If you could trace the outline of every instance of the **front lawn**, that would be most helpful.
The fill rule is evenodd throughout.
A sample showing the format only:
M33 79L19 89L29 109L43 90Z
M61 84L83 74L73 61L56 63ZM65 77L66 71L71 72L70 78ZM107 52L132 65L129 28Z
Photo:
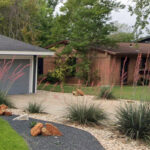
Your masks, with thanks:
M17 134L19 133L15 133L17 132L12 129L12 128L6 121L1 118L0 119L0 150L29 150L29 149L26 142L24 140L20 135Z
M98 93L100 88L98 87L88 87L84 86L80 87L82 86L70 85L64 85L62 89L60 85L56 85L50 84L44 87L44 84L42 84L38 86L38 90L43 90L57 92L72 93L72 91L76 90L77 88L81 88L84 92L85 94L90 95L97 95L97 93Z
M139 100L150 101L150 87L148 86L135 86L137 87L129 86L124 86L121 90L120 86L115 86L113 89L114 95L118 98L124 99L135 100Z
M120 86L117 86L113 87L113 92L115 97L117 98L133 100L148 100L149 102L150 98L150 87L146 86L138 86L134 88L135 87L129 86L124 86L121 90ZM100 88L101 87L91 87L81 86L83 87L72 85L64 85L62 89L60 86L61 85L48 85L44 87L44 84L42 84L38 86L39 91L40 90L43 90L56 92L73 93L71 92L77 89L77 88L81 88L87 96L88 95L96 95L94 96L98 95Z

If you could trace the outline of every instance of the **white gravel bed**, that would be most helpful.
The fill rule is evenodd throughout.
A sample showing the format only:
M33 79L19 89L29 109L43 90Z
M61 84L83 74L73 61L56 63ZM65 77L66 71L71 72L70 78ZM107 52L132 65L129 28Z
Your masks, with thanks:
M150 150L150 147L146 145L145 144L138 141L131 140L126 137L119 134L115 131L112 131L112 129L104 127L105 128L97 128L77 125L66 122L65 118L60 117L49 114L29 114L29 117L36 119L38 119L46 121L50 121L58 123L60 123L74 127L81 129L82 129L89 132L94 136L97 138L97 139L103 146L106 150ZM26 113L19 109L11 109L11 110L14 115L19 115L24 114Z

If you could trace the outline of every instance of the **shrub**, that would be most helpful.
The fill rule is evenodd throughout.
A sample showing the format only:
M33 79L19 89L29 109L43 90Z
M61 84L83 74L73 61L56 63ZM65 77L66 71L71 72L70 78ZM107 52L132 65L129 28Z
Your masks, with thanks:
M45 82L50 82L51 84L60 83L60 79L56 76L53 75L52 72L49 72L46 77Z
M103 99L116 99L116 97L114 96L112 91L110 87L101 87L100 90L100 92L98 96L98 99L102 98Z
M34 103L30 102L27 107L26 110L30 113L39 113L43 112L43 108L42 105L34 102L32 102Z
M87 124L85 125L97 124L102 123L100 122L108 118L107 117L107 116L105 112L100 107L96 106L93 104L72 104L68 106L67 111L67 118L71 121L76 122L80 124Z
M13 105L8 98L7 95L6 95L2 92L0 92L0 105L3 104L7 105L10 109L11 107L12 109Z
M118 109L116 117L117 117L117 129L122 133L128 136L133 139L138 139L149 140L150 138L150 105L146 104L148 103L144 103L142 104L126 104L125 107L122 106Z

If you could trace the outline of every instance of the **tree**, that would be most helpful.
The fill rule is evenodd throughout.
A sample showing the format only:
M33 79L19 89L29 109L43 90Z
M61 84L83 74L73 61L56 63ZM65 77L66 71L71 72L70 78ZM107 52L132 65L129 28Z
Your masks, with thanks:
M107 46L111 44L112 44L112 42L108 37L108 35L112 32L116 30L116 28L112 22L110 21L111 19L110 15L112 11L112 10L124 7L119 3L118 3L114 0L100 0L102 1L96 0L68 0L61 9L61 14L57 16L56 17L55 21L53 22L55 26L53 26L52 31L52 41L54 42L64 40L69 40L69 45L67 45L63 52L64 53L71 53L73 49L77 49L77 54L80 58L82 60L79 66L78 76L83 76L87 77L89 73L90 63L90 62L87 58L88 53L92 47L101 46Z
M115 26L117 27L117 31L113 33L110 35L109 34L109 38L110 38L116 42L131 42L135 41L135 39L133 29L132 27L126 24L121 24L117 22L115 22Z
M150 33L150 30L148 24L149 26L150 14L150 1L148 0L132 0L133 4L133 6L129 6L129 10L131 13L131 15L136 15L136 21L135 28L136 36L138 39L139 35L140 35L144 32L142 31L148 31L146 32Z
M133 33L119 32L117 33L115 33L109 36L109 38L115 41L116 42L131 42L135 41L134 34L135 33Z
M1 15L0 24L0 34L1 34L20 40L30 43L35 45L44 46L46 45L45 41L47 41L50 37L50 30L53 17L54 8L56 4L52 4L49 2L54 0L49 0L48 2L45 0L4 0L2 1L0 0L0 17Z

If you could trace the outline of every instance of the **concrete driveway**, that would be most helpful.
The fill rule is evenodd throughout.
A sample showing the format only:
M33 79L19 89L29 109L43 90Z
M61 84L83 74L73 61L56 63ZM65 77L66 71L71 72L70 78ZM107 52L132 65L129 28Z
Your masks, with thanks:
M107 112L108 112L110 116L114 116L116 108L120 105L124 104L127 101L115 100L96 100L94 96L74 96L70 93L60 93L45 91L39 91L35 94L25 95L14 95L10 96L10 99L11 101L17 108L22 109L24 110L27 106L29 102L35 102L39 103L44 107L44 111L53 115L61 117L59 116L64 116L64 115L66 112L66 108L69 104L76 103L93 103L101 107Z

